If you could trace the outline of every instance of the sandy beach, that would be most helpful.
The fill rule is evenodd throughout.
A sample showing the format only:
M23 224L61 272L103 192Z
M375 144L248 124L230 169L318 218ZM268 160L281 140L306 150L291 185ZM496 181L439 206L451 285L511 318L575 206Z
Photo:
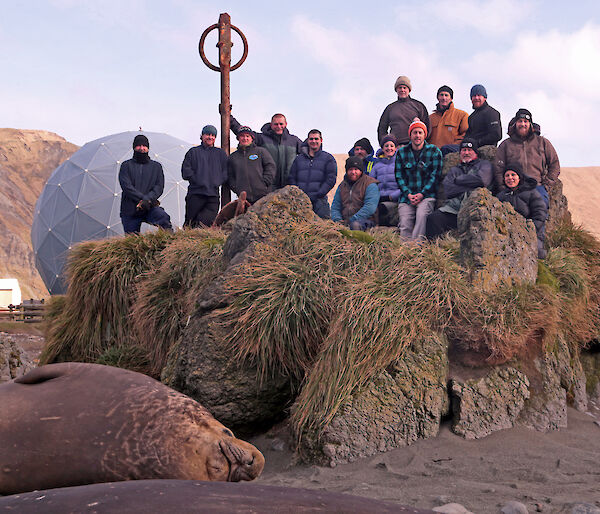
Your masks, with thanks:
M412 507L431 508L450 503L458 503L475 513L495 513L509 501L518 501L525 505L529 512L563 512L571 512L570 504L583 503L594 505L600 510L600 410L598 405L590 404L590 410L586 413L568 409L568 427L558 431L543 433L520 427L494 433L484 439L468 441L452 433L449 422L443 423L439 435L434 438L419 441L410 446L333 468L292 464L293 455L284 443L284 450L275 450L285 438L285 427L277 427L267 434L251 440L266 456L266 465L263 474L255 483L333 491L391 501Z

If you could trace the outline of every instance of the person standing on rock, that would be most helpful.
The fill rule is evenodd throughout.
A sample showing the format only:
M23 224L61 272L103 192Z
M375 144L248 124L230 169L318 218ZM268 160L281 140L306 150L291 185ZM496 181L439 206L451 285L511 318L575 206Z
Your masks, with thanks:
M219 209L219 188L227 182L227 155L222 149L214 146L218 130L213 125L207 125L202 129L201 138L201 144L189 149L184 158L182 165L182 178L189 182L188 191L186 195L185 220L184 226L190 227L211 226L215 219Z
M459 143L463 138L468 128L468 114L464 111L455 108L453 102L453 91L448 85L442 85L437 92L437 98L438 102L434 111L430 116L431 131L428 138L429 142L437 146L441 150L443 155L453 152L459 151Z
M548 214L548 208L543 198L537 188L536 180L532 177L525 175L521 167L518 163L509 163L503 173L503 183L505 187L497 196L499 200L510 203L517 212L527 219L531 219L535 224L537 236L538 258L542 259L545 258L547 253L544 247L545 233L545 224Z
M242 191L246 191L248 203L252 204L269 193L276 173L276 166L270 153L264 148L256 146L254 142L254 133L250 127L244 126L239 128L237 137L239 142L238 149L229 156L228 163L228 182L230 189L239 196Z
M327 199L327 195L335 185L337 177L337 163L332 155L322 150L322 133L317 129L313 129L308 133L307 144L303 145L301 153L296 157L291 167L288 179L288 184L297 186L308 196L312 203L313 211L320 217L324 219L330 219L330 208Z
M164 175L162 166L159 162L151 160L148 153L150 145L147 137L141 133L134 137L133 146L134 154L132 159L126 160L121 164L118 177L122 190L120 213L123 229L126 234L133 233L139 233L142 223L145 222L172 231L170 217L160 205L158 198L162 195L164 187Z
M331 217L333 221L343 223L353 230L366 230L375 226L376 222L375 216L379 200L379 191L376 179L364 174L364 160L357 156L350 156L346 161L345 165L346 173L343 180L336 191L331 208Z
M520 107L515 116L515 123L509 126L509 137L500 144L496 153L495 168L495 176L497 184L501 190L505 185L503 174L508 162L521 164L524 174L536 180L537 188L548 208L549 205L548 188L554 184L560 173L560 162L556 151L548 139L536 133L530 111Z
M470 95L472 104L474 111L468 116L468 128L464 136L474 140L479 148L485 145L491 145L496 146L498 142L502 139L502 131L500 113L489 105L487 101L487 92L485 87L480 84L476 84L471 88Z
M302 141L296 136L290 133L287 127L287 121L285 116L281 113L277 113L272 116L271 122L263 125L260 133L253 132L254 142L256 146L264 148L269 151L276 166L275 176L271 186L272 190L278 189L283 187L287 184L289 172L292 164L297 155L301 152ZM237 136L243 126L231 115L231 129Z
M491 189L493 182L493 170L491 162L479 158L477 144L473 139L465 138L460 144L460 164L451 168L442 181L446 200L444 205L430 214L426 221L426 237L431 240L450 230L457 228L457 215L462 204L474 189L481 187Z
M428 132L430 125L429 116L426 106L421 102L410 97L412 86L409 78L405 76L399 76L394 85L394 89L398 95L398 99L394 102L388 105L383 112L378 127L378 137L380 146L384 136L388 134L388 131L393 134L397 141L399 146L405 145L409 143L408 129L410 124L417 118L422 121Z
M396 153L395 170L396 179L401 193L398 199L399 230L402 237L413 240L421 240L425 238L425 233L427 216L432 212L435 206L437 186L441 172L443 160L441 152L435 145L426 142L427 132L427 127L421 120L414 120L408 129L411 144L399 148Z

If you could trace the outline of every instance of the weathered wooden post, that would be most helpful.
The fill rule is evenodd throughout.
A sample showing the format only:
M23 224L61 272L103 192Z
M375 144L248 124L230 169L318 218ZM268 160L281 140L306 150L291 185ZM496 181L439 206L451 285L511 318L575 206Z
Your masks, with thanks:
M248 56L248 44L244 34L236 27L231 24L231 20L228 13L220 14L218 23L210 26L202 34L199 44L199 53L205 65L209 68L214 71L220 72L221 94L221 102L219 105L219 110L221 117L221 147L229 156L230 150L230 115L231 111L230 94L230 72L239 68ZM219 39L216 46L219 48L219 66L213 65L207 58L204 51L204 45L207 35L213 30L218 28L219 34ZM231 40L231 31L232 29L241 37L244 48L242 57L236 65L231 66L231 48L233 44ZM223 186L221 190L221 208L231 201L231 192L227 186Z

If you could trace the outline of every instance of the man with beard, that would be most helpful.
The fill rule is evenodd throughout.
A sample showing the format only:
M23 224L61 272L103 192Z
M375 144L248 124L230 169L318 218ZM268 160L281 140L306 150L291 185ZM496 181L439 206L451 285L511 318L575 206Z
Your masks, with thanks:
M548 207L549 203L547 188L556 181L560 173L560 165L558 156L552 144L545 137L538 135L534 129L531 111L520 107L515 116L515 123L509 126L509 137L500 144L496 153L495 170L495 178L497 186L501 189L506 188L503 174L507 163L519 163L524 174L536 180L538 191Z
M260 133L253 132L254 145L264 148L271 154L276 166L275 176L271 186L271 190L275 190L283 187L287 184L289 172L292 164L297 155L301 152L302 141L296 136L291 134L287 128L287 121L285 116L281 113L277 113L272 116L271 122L263 125ZM242 125L231 115L231 129L237 137Z
M459 150L459 143L463 138L468 128L468 114L464 111L455 108L453 102L453 91L448 85L443 85L438 89L437 94L438 103L435 110L430 116L431 132L428 138L429 142L437 146L441 150L443 155L447 153L455 152Z
M427 219L426 226L426 238L431 239L437 237L450 230L457 228L457 215L462 204L474 189L481 187L491 189L493 178L492 162L480 159L478 153L478 148L474 140L466 138L460 144L460 164L451 168L443 179L443 185L446 198L444 205L430 214Z
M170 217L159 204L158 198L162 195L164 187L164 174L161 164L149 158L149 141L145 135L139 134L134 137L133 146L134 154L132 159L126 160L120 165L119 180L122 190L120 212L124 233L139 233L142 221L168 230L172 230Z
M394 85L394 89L398 95L398 99L394 102L388 105L383 112L378 127L378 137L380 145L383 139L388 133L388 128L397 140L399 147L408 144L410 140L408 133L409 125L417 118L423 122L428 132L430 126L429 117L426 106L421 102L409 96L413 86L407 76L399 76Z
M478 147L486 145L491 145L496 146L502 137L502 130L501 126L500 113L487 103L487 92L484 86L480 84L476 84L471 89L470 95L472 104L474 110L468 118L468 128L465 136L476 141Z

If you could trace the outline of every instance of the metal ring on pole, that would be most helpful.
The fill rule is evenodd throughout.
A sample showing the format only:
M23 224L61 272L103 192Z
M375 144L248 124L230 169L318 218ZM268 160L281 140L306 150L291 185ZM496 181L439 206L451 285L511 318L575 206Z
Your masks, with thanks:
M213 24L206 29L202 34L199 43L199 50L200 56L206 66L210 68L211 70L219 72L221 68L216 66L211 63L206 56L204 50L204 43L207 36L211 31L218 28L218 24ZM232 29L241 37L243 44L244 49L243 54L241 58L238 63L230 67L230 71L233 71L237 69L243 64L246 59L248 55L248 44L245 35L235 26L231 25L231 29Z

